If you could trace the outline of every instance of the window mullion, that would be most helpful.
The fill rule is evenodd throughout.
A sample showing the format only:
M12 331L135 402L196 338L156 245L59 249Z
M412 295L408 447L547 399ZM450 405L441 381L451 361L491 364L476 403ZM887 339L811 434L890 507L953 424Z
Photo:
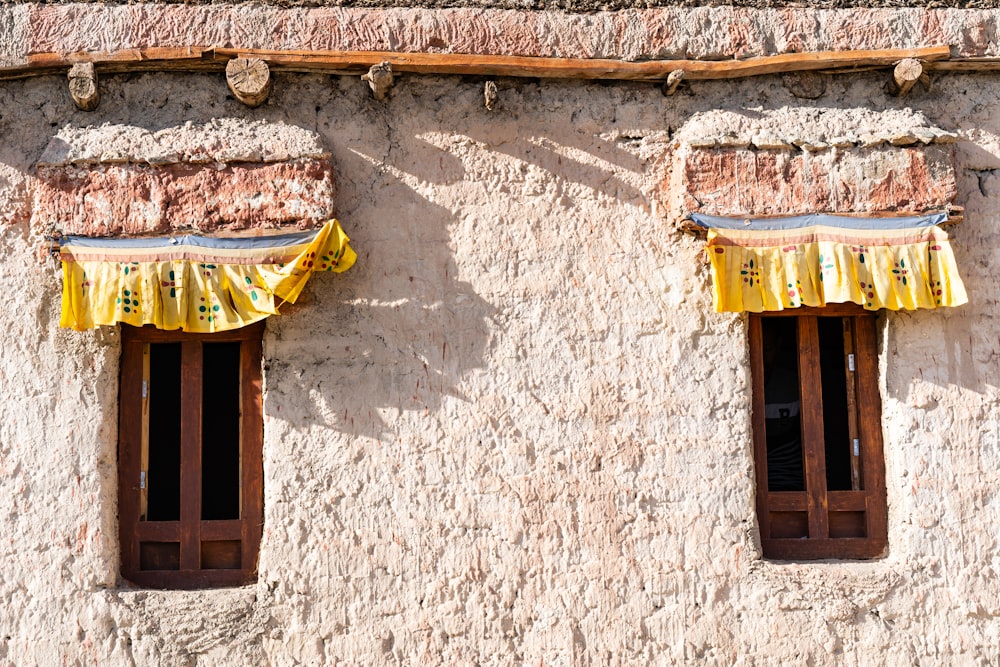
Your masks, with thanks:
M817 317L799 317L798 322L799 369L801 405L803 454L806 485L809 531L810 539L827 539L829 535L829 526L825 454L825 442L823 422L822 383L820 372L820 353Z
M877 378L878 373L877 346L874 323L871 317L856 320L855 335L857 353L856 362L858 385L858 425L860 440L862 486L866 496L866 524L869 537L875 536L879 540L884 540L887 524L887 515L885 483L885 464L883 450L881 426L881 399L879 394Z
M769 491L767 483L768 478L765 407L763 341L762 323L760 317L750 317L749 322L750 356L752 387L752 423L754 458L756 477L756 493L757 513L761 536L766 539L771 537Z
M140 466L138 444L142 438L141 401L142 365L142 342L126 339L123 346L123 358L120 391L120 424L119 463L121 472L119 476L119 511L122 566L127 571L137 571L139 566L138 524L139 520Z
M263 491L262 453L263 445L262 383L261 364L262 341L260 336L246 338L241 345L240 379L241 393L240 437L241 441L241 479L240 502L242 566L245 571L255 571L262 535L263 509L262 505Z
M855 352L854 329L854 318L847 317L843 319L843 338L844 342L847 413L848 418L849 456L851 475L851 489L857 491L862 489L861 477L860 452L862 445L858 425L857 384L857 361Z
M181 367L181 490L180 505L181 525L180 570L200 570L201 475L202 401L202 343L198 341L186 341L182 343Z

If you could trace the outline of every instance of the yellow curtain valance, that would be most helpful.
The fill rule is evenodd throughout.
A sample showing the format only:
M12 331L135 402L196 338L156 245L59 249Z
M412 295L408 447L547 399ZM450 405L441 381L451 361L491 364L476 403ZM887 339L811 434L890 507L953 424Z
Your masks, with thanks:
M330 220L319 230L266 237L244 238L212 238L193 235L180 237L135 239L96 239L68 236L61 244L60 253L64 277L60 326L80 330L123 323L138 326L151 324L161 329L200 332L224 331L245 326L277 313L280 303L295 301L313 272L324 271L342 272L351 267L357 258L337 220Z
M748 312L774 311L803 306L822 306L828 303L856 303L869 310L933 308L966 304L967 298L946 233L936 226L946 218L946 213L900 218L857 218L841 216L818 215L776 219L737 219L692 215L692 220L709 229L706 249L711 263L715 307L717 311Z

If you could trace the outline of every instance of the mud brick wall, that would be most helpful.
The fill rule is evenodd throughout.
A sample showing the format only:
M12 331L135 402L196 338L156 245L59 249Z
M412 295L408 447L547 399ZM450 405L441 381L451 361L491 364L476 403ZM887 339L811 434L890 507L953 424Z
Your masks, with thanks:
M0 82L0 314L0 665L919 665L993 664L1000 644L1000 342L996 270L1000 257L1000 79L991 74L942 75L902 99L885 96L885 71L823 77L823 93L806 100L781 75L729 82L688 82L669 99L653 84L500 79L496 110L484 110L482 82L460 77L403 76L380 103L358 77L277 73L269 102L252 111L230 97L221 73L153 73L101 77L101 105L89 114L73 107L64 75ZM720 154L739 161L772 156L804 174L816 163L841 180L849 162L876 175L845 200L864 203L885 172L910 184L905 204L952 199L965 208L965 222L949 231L971 302L956 310L883 314L878 330L889 511L889 552L878 560L784 563L761 559L755 519L746 318L713 312L702 242L674 229L685 198L685 160L708 172ZM268 320L264 341L264 534L255 586L192 592L140 590L120 580L116 522L119 332L58 329L60 275L37 251L53 219L84 232L173 230L196 191L222 225L295 224L279 203L297 201L304 218L337 214L360 257L350 272L313 278L306 303ZM14 63L30 52L194 43L289 48L386 48L573 55L727 57L805 49L950 44L970 55L996 51L994 12L946 10L796 10L670 9L587 15L488 10L298 9L236 5L25 5L0 7L3 57ZM266 174L257 221L234 190L212 206L195 172ZM767 202L763 186L721 174L717 208L738 196ZM73 199L89 187L122 199ZM312 185L290 191L289 169ZM893 147L891 139L910 135L917 143Z

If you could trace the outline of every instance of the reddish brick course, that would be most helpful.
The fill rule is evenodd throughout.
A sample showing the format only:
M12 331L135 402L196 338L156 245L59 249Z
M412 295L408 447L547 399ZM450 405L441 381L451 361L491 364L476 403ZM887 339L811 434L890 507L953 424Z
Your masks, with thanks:
M731 216L775 215L826 212L921 211L943 208L954 201L957 194L951 147L933 145L925 147L889 147L823 151L816 153L743 149L692 149L682 152L681 177L682 205L686 211Z
M312 226L330 217L333 198L332 169L329 160L299 160L288 162L261 164L239 163L216 165L177 164L160 166L134 164L40 167L31 222L39 230L54 227L67 234L95 236L162 234L175 230L194 229L204 232L264 228Z

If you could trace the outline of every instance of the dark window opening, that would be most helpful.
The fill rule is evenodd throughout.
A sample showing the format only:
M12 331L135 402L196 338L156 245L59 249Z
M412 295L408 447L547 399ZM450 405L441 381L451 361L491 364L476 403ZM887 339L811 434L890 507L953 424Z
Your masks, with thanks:
M845 339L852 336L851 318L817 318L822 395L826 474L827 489L832 490L848 490L852 489L851 478L852 439L850 433L848 411L848 384Z
M144 348L144 364L148 364L148 369L145 373L144 402L148 407L148 426L145 430L148 443L146 450L147 460L142 468L145 472L146 511L140 513L142 520L157 521L177 521L180 517L180 481L181 347L179 343L151 344Z
M204 343L203 351L202 463L202 519L209 520L238 519L240 494L240 343Z
M768 486L771 491L801 491L805 490L802 452L801 405L798 366L796 320L789 318L772 318L762 321L764 348L764 396L766 427Z

